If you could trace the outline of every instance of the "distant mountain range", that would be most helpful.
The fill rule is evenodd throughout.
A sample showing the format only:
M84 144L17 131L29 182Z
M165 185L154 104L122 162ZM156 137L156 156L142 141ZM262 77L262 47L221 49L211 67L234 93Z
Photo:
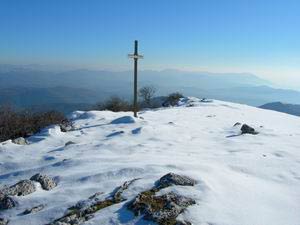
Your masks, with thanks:
M260 108L272 110L289 114L297 116L300 116L300 105L292 104L287 104L279 102L271 102L273 103L268 103L261 106L260 107Z
M80 109L88 107L113 95L117 95L128 100L132 98L133 75L131 71L114 72L110 71L81 70L71 70L67 68L36 65L29 65L21 66L15 65L0 65L0 104L9 103L21 108L35 108L35 109L52 107L68 113L76 108ZM139 86L152 85L157 88L157 96L162 96L172 92L179 91L186 95L200 97L212 98L258 106L268 102L280 101L296 104L300 104L300 92L286 89L277 89L273 88L271 83L252 74L244 73L220 73L198 72L190 72L175 70L167 70L159 71L145 70L139 72Z

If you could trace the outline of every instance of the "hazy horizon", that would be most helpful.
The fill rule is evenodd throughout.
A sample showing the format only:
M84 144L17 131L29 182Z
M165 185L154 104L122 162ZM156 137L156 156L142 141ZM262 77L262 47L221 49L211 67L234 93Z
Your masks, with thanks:
M140 43L140 51L146 58L140 61L140 69L147 69L160 70L169 68L191 71L205 71L223 73L251 73L283 86L296 89L300 89L300 46L298 42L300 18L299 12L300 2L292 0L286 1L238 1L232 0L224 2L216 1L178 1L174 2L169 0L161 1L156 0L149 2L133 0L124 1L118 0L106 1L102 0L96 1L68 0L64 1L52 0L41 1L35 0L24 1L10 0L2 0L0 4L0 25L1 29L0 46L0 63L17 64L28 64L67 65L71 67L112 70L126 70L131 69L132 63L127 57L127 53L133 53L133 40L138 39Z

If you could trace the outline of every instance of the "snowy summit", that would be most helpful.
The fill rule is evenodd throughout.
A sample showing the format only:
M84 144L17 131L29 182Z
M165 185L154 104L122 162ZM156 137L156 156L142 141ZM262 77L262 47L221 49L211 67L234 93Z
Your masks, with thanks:
M131 112L114 113L109 111L74 112L71 116L75 128L68 132L61 132L58 126L50 127L27 139L28 144L22 145L8 141L0 143L0 209L0 223L12 225L75 224L102 225L111 224L183 224L206 225L300 225L300 121L299 117L238 104L219 101L202 101L196 98L182 98L178 106L140 112L138 118L133 118ZM255 129L255 134L242 133L241 129L244 124ZM171 212L177 215L170 220L160 219ZM149 202L151 207L145 207L144 202ZM157 210L164 206L164 213ZM25 186L31 189L22 190Z

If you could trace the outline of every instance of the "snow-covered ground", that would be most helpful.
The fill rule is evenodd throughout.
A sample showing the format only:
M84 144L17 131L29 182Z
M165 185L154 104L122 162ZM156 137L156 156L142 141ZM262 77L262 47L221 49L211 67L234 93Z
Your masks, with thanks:
M40 189L29 195L17 198L19 205L15 208L0 212L0 217L9 218L12 225L41 225L60 217L65 213L67 208L97 192L103 192L104 197L125 181L141 177L124 194L130 201L141 191L151 188L156 180L165 174L171 172L189 176L197 180L197 185L192 187L182 187L176 186L168 188L196 200L197 204L189 207L181 216L196 225L300 225L300 118L285 114L232 103L217 101L203 103L195 98L191 98L178 107L157 109L141 112L138 119L133 119L131 112L117 113L105 111L76 112L72 115L77 129L63 134L58 127L52 127L30 138L30 144L25 146L13 144L10 140L0 144L0 185L11 185L23 179L28 179L37 172L55 177L59 181L57 187L49 191ZM101 210L85 224L152 224L133 215L126 207L127 201ZM246 123L259 131L258 135L240 135L240 126L232 126L237 122ZM25 209L40 204L46 204L45 208L37 214L20 215ZM76 143L65 146L70 141Z

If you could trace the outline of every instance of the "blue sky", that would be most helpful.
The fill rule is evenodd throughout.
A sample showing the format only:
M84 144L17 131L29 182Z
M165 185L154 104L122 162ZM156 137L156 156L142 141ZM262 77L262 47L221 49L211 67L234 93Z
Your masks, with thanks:
M132 51L133 40L137 38L140 42L140 51L145 55L145 59L141 62L142 69L158 69L173 68L177 69L222 72L251 72L279 83L292 87L300 87L300 1L292 0L280 1L274 0L148 0L0 0L0 63L29 64L57 64L78 67L119 70L131 68L131 63L125 56Z

